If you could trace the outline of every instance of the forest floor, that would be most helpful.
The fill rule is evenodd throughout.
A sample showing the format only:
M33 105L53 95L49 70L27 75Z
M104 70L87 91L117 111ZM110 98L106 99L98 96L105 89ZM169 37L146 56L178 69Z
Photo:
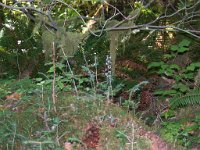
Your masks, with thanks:
M20 82L13 80L2 81L0 85L1 100L0 101L0 149L7 149L26 150L39 149L70 150L82 150L86 149L107 150L158 150L184 149L182 148L178 148L178 144L172 147L159 137L155 130L153 130L148 127L130 111L118 105L107 101L105 97L99 97L97 99L90 95L83 94L79 96L79 100L72 92L58 92L56 95L56 104L53 105L51 94L51 90L40 85L33 84L32 80L28 79Z

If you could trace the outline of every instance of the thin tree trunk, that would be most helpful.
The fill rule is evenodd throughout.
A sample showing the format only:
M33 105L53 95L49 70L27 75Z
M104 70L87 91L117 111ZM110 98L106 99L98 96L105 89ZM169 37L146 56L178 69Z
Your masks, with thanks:
M54 72L53 76L52 89L52 98L54 107L53 105L53 107L55 112L57 112L56 107L56 97L55 86L56 82L55 84L56 80L56 65L55 50L55 44L53 41L52 46L52 56L53 68Z

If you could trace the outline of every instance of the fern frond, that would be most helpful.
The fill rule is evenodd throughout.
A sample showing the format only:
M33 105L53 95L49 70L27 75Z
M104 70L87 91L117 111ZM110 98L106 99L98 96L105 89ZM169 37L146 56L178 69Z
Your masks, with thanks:
M182 107L190 105L196 105L196 104L200 105L200 88L196 88L198 89L191 90L188 94L175 97L170 100L170 106L173 108Z

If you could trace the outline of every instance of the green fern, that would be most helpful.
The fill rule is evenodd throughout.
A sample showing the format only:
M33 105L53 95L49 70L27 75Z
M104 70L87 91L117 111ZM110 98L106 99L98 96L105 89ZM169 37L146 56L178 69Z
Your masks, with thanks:
M175 97L170 100L170 106L173 108L181 107L191 105L196 105L196 104L200 105L200 88L196 88L198 89L191 90L188 94Z

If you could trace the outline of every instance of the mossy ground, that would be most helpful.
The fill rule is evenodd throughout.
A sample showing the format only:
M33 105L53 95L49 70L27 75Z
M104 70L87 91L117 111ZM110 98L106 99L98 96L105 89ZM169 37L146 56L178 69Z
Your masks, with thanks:
M70 92L66 92L62 91L57 93L56 112L53 109L54 107L52 103L51 92L50 87L45 87L37 86L26 78L27 81L20 82L12 81L1 81L0 89L2 94L0 102L0 149L7 149L11 150L14 149L18 150L32 149L30 150L39 149L53 149L62 150L65 142L72 142L74 149L91 149L82 141L86 137L87 125L94 124L99 127L99 137L98 146L106 150L129 149L146 150L149 146L151 142L143 137L138 136L136 132L140 122L132 115L125 110L115 104L110 103L106 101L106 98L97 98L90 96L80 95L79 99ZM21 92L22 96L20 100L14 100L10 99L6 100L2 97L11 92Z

